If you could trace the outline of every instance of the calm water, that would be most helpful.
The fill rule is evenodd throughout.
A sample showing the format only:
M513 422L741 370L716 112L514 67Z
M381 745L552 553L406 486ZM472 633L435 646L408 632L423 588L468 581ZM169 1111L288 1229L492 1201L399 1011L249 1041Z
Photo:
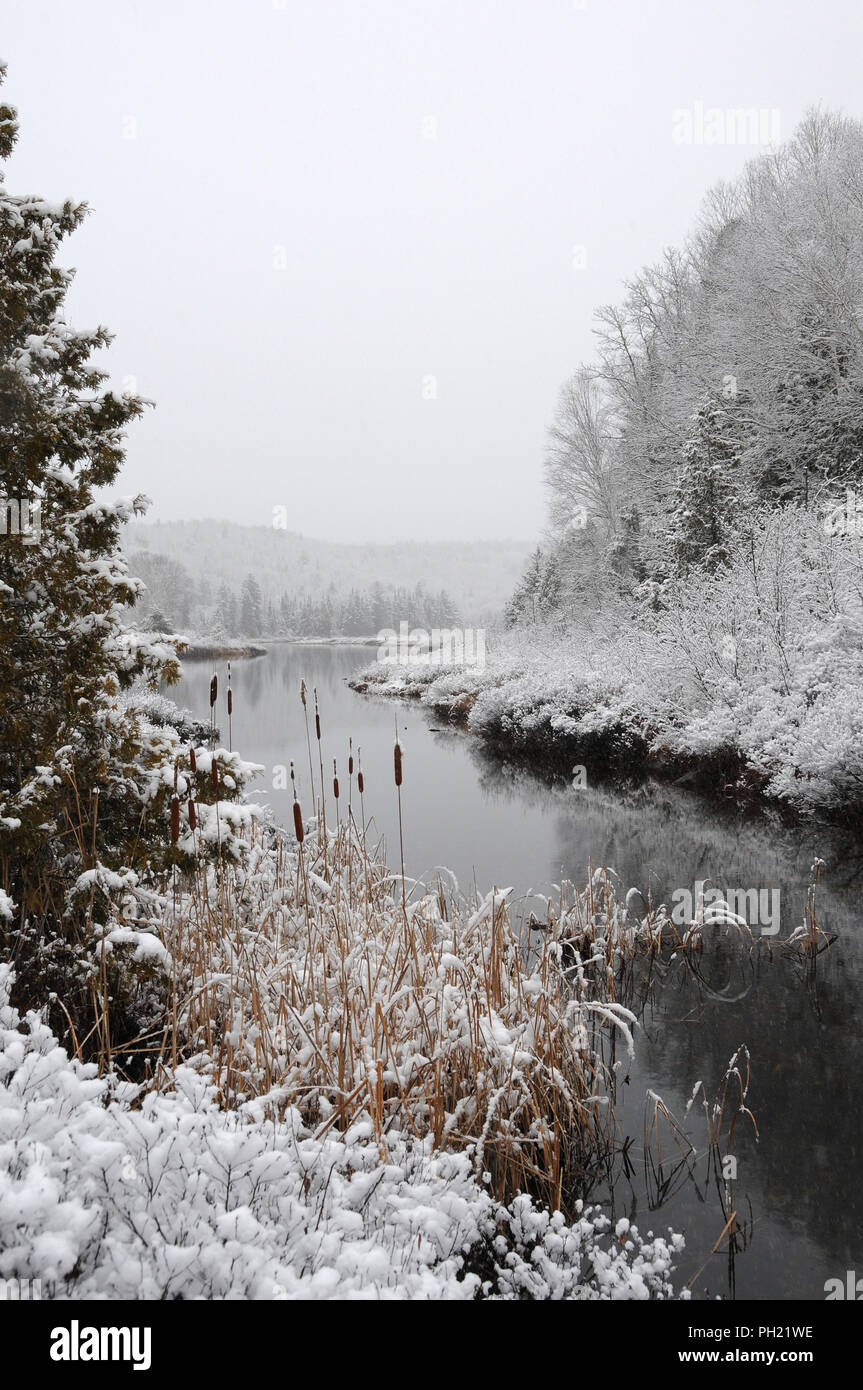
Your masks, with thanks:
M675 1278L697 1296L823 1300L825 1280L863 1269L860 1143L861 1120L863 944L860 889L863 847L816 828L792 830L716 807L683 790L650 785L628 790L557 785L490 757L478 740L449 729L415 705L359 696L347 688L346 679L372 657L371 649L279 646L261 660L233 663L233 744L248 760L265 765L256 796L289 824L290 798L281 771L294 759L305 814L313 806L299 683L318 689L329 780L335 756L346 796L348 739L362 749L366 812L397 862L398 827L391 759L395 721L405 750L403 807L406 873L431 880L446 865L466 898L495 886L515 888L516 914L543 910L537 898L565 879L582 885L592 862L614 867L623 882L670 903L672 891L705 879L716 886L779 889L783 937L800 923L811 863L816 854L827 862L818 896L820 924L838 939L811 971L782 951L760 949L751 961L719 943L703 952L700 982L682 961L672 963L643 1012L635 1062L621 1088L620 1127L632 1140L633 1172L598 1194L645 1230L682 1229L688 1241ZM741 1116L732 1149L739 1161L734 1204L747 1234L730 1260L726 1241L711 1255L725 1223L705 1156L681 1168L662 1194L645 1174L643 1135L646 1090L656 1091L679 1121L699 1079L713 1095L732 1055L743 1042L753 1058L749 1101L761 1134L758 1142ZM209 665L188 664L174 698L205 719L208 713ZM706 1152L704 1115L694 1107L684 1127L701 1156ZM221 742L227 743L223 670L220 666ZM673 1161L675 1144L665 1132L662 1150Z

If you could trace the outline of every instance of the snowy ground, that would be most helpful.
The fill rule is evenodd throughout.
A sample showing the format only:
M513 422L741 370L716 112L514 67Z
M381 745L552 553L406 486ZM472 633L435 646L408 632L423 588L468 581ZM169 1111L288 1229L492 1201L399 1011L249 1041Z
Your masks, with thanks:
M389 1133L385 1158L365 1124L342 1135L313 1136L292 1109L281 1122L263 1119L259 1102L226 1111L216 1105L212 1088L190 1068L179 1068L172 1091L137 1096L136 1088L97 1077L95 1068L71 1060L36 1014L20 1019L9 1003L10 969L0 966L0 1276L40 1279L44 1298L364 1298L421 1299L524 1298L640 1299L673 1297L670 1275L682 1237L641 1235L623 1219L612 1232L607 1220L585 1209L571 1226L520 1196L508 1208L495 1203L475 1177L466 1154L432 1153L430 1143Z

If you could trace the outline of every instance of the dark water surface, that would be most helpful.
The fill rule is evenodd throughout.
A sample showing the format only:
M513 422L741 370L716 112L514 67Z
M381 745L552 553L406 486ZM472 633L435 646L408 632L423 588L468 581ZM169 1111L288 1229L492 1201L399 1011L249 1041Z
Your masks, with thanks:
M448 728L418 705L358 696L345 680L374 656L371 648L274 646L263 659L233 663L233 747L266 768L255 795L289 825L291 799L281 770L294 760L305 815L313 810L299 681L318 690L329 787L334 756L346 797L348 737L362 750L366 812L398 865L398 823L391 760L396 719L405 750L403 798L406 873L431 880L446 865L467 899L494 886L515 888L513 918L544 906L534 895L553 894L564 878L583 886L591 863L614 867L625 889L634 885L658 903L703 879L716 886L780 891L782 937L801 923L812 859L827 861L817 893L819 922L837 940L811 967L765 938L751 958L724 939L705 943L697 978L682 958L667 965L640 1017L635 1062L622 1068L619 1117L634 1170L598 1193L646 1231L682 1230L688 1240L674 1282L691 1285L693 1296L822 1300L826 1280L863 1272L861 1121L863 945L863 844L819 827L790 829L709 803L686 790L649 784L628 790L558 785L491 758L478 740ZM745 1043L753 1068L748 1100L759 1127L758 1143L745 1116L738 1117L732 1150L738 1165L732 1198L741 1232L730 1256L728 1237L711 1253L726 1224L715 1179L710 1179L705 1117L698 1101L684 1122L685 1107L699 1080L713 1097L731 1057ZM673 1169L680 1155L667 1127L661 1129L664 1161L661 1180L645 1168L644 1121L654 1110L646 1092L655 1091L684 1127L699 1156ZM188 663L173 697L206 719L211 666ZM223 664L219 664L221 744L228 743ZM724 1134L737 1103L730 1089Z

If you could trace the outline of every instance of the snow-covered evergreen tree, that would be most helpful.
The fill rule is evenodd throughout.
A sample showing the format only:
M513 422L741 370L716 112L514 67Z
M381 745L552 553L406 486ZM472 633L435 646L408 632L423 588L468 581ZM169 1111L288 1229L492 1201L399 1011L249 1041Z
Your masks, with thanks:
M554 554L544 552L538 546L530 559L522 577L505 609L504 618L508 626L544 621L549 618L558 610L562 596L562 585L559 565Z
M95 947L90 931L110 912L110 899L135 887L142 873L170 857L168 814L176 733L153 723L121 693L141 677L152 685L178 676L175 646L154 636L148 639L125 629L124 612L142 590L116 549L121 524L142 510L147 499L97 500L97 492L114 482L122 462L125 427L144 409L142 400L106 389L106 374L92 365L92 354L111 340L106 329L74 330L64 318L63 304L73 273L54 264L58 249L87 213L85 204L9 194L0 182L0 493L19 520L26 515L29 528L11 527L0 538L0 881L15 908L0 920L0 942L15 953L19 989L43 988L46 976L65 989L70 965ZM8 159L17 137L16 112L4 103L0 108L0 160Z
M261 591L257 581L253 575L249 574L244 581L240 598L240 625L243 635L247 637L260 636L262 632L263 618L263 601Z
M739 522L739 505L737 471L739 461L726 416L717 405L708 402L700 406L694 417L692 431L686 443L684 462L678 476L669 530L669 535L674 563L678 573L685 574L694 566L711 571L728 562L733 546L734 531Z

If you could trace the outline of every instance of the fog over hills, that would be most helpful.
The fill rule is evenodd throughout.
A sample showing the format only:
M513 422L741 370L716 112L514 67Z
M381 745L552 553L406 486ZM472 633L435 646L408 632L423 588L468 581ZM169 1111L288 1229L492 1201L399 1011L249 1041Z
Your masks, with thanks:
M428 542L397 541L392 544L343 544L271 527L250 527L223 520L209 520L127 524L122 545L133 572L149 586L138 608L144 621L159 613L175 626L217 635L326 635L346 632L367 633L402 619L425 625L441 622L488 623L498 616L517 583L533 545L530 541Z

